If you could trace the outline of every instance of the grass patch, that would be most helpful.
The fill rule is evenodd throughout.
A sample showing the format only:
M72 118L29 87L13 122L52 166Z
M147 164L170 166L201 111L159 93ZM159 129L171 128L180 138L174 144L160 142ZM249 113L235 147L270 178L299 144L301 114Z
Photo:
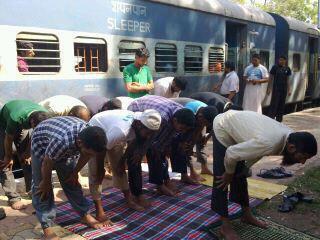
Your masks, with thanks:
M318 194L320 194L320 167L315 167L315 168L307 170L304 175L295 179L288 187L288 190L286 191L294 191L292 192L301 191L307 191L312 192Z

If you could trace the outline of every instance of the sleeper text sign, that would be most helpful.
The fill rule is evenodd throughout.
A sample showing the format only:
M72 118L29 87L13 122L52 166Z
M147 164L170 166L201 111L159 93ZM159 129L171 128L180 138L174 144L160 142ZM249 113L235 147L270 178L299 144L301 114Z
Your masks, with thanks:
M147 17L147 9L145 6L128 3L119 1L111 1L112 12L116 14L116 17L118 14L122 17L116 18L109 17L107 20L108 28L113 30L133 32L148 33L150 32L151 27L149 22L136 20L138 19L136 18L143 18ZM122 18L123 16L127 16L126 18ZM133 19L127 18L127 17L131 17Z

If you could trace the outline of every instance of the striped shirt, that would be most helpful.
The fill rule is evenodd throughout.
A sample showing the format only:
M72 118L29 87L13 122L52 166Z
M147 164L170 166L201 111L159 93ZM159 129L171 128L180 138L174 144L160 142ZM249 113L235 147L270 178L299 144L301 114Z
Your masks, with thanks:
M175 112L183 108L183 106L169 99L160 96L148 95L143 97L136 99L128 106L128 110L135 112L142 112L148 109L152 109L157 111L160 113L162 121L164 121L169 122L172 118Z
M80 119L73 117L54 117L56 118L51 118L40 123L34 130L31 139L31 154L42 161L45 155L54 161L65 160L69 158L78 158L80 154L79 150L76 145L76 139L81 131L86 127L87 127L87 123Z
M162 121L160 130L152 141L152 147L160 152L164 152L170 146L172 138L175 136L176 132L172 125L171 121L175 112L183 108L183 106L169 99L160 96L148 95L143 97L136 99L129 105L128 110L135 112L142 112L148 109L153 109L159 112L161 116Z

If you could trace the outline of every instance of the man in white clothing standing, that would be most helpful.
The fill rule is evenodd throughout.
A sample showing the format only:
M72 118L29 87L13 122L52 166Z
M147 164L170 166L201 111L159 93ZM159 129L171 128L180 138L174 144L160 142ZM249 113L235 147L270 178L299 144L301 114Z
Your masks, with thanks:
M243 100L243 109L246 110L262 113L262 108L261 104L265 95L262 91L263 91L262 85L263 83L267 83L269 80L269 76L268 71L264 66L260 64L260 58L259 54L254 54L252 57L252 64L248 66L245 70L244 75L244 79L246 83Z
M185 90L186 86L187 86L187 82L184 78L178 77L167 77L159 79L158 80L154 82L154 89L153 94L159 96L161 96L167 98L176 98L180 96L181 91Z

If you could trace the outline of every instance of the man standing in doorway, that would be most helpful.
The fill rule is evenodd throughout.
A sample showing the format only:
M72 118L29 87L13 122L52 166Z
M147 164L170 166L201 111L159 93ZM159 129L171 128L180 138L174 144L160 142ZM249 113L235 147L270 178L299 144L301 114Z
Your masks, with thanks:
M128 96L132 98L136 98L141 97L147 94L154 88L152 75L150 68L146 65L149 55L149 51L145 48L141 48L136 51L135 58L135 62L125 67L123 72L123 76L126 88L128 92Z
M282 122L283 117L284 113L286 97L291 95L290 84L288 84L288 80L291 75L291 69L287 65L287 59L284 55L279 58L278 64L273 66L270 72L270 80L268 87L267 94L269 95L271 92L271 86L272 88L272 95L270 107L268 114L268 116L280 122Z
M262 84L268 82L269 80L268 70L262 65L260 63L260 58L259 54L254 54L252 57L252 64L248 66L245 70L244 75L244 80L246 81L246 85L244 93L243 104L243 109L260 113L262 113L262 108L261 104L263 99L264 94L262 92Z

